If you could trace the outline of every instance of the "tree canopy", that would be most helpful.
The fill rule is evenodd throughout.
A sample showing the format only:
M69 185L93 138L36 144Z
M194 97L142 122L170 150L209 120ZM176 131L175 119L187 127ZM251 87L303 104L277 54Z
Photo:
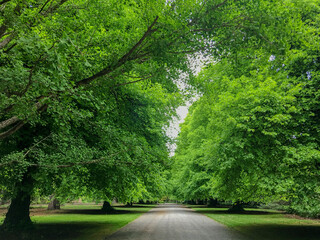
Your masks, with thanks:
M203 94L191 108L188 116L181 129L176 154L174 171L176 190L176 195L183 199L198 199L215 198L227 200L247 202L251 201L266 202L281 200L289 202L291 210L306 216L319 216L320 184L318 130L318 107L314 105L318 90L317 84L319 60L316 56L319 52L319 5L311 1L297 3L288 1L284 11L290 10L295 17L290 17L286 31L279 36L276 31L272 44L281 46L283 41L286 48L273 51L253 47L235 51L233 57L214 62L200 73L197 80L201 87ZM279 12L283 11L279 6Z
M175 159L174 176L178 196L186 198L205 198L214 196L234 200L263 200L285 198L294 203L304 199L306 207L316 207L319 196L318 127L318 97L319 5L315 0L297 1L183 0L170 1L130 0L111 1L80 0L5 0L0 2L0 192L13 200L4 223L5 227L30 222L27 209L34 191L43 195L57 194L64 198L86 195L109 201L115 197L123 201L158 198L168 191L165 178L171 165L166 144L168 139L164 131L190 89L197 89L203 96L192 107L188 118L183 126ZM197 78L190 66L192 61L201 61L201 55L213 61ZM303 212L311 212L300 204L292 204L293 209ZM178 79L183 72L187 77Z

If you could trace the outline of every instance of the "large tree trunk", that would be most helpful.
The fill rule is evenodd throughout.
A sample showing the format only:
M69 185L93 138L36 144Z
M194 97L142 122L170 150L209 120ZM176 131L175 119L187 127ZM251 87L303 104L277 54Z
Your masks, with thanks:
M12 198L11 203L2 226L2 229L7 231L19 229L28 228L32 226L32 222L29 215L29 209L31 201L31 193L33 189L33 180L29 173L26 173L23 178L22 182L16 185L16 195Z
M114 209L108 201L104 201L103 204L102 209L101 209L103 213L111 213L115 211Z
M204 205L204 200L200 199L196 199L196 205Z
M230 212L234 213L243 212L245 211L243 207L243 203L242 201L238 201L234 203L228 210Z
M51 201L50 202L48 205L47 211L48 210L60 210L60 201L58 199L57 200L53 194L50 198Z
M208 201L207 206L210 207L217 207L218 205L218 199L214 198L216 199L212 198L210 198Z

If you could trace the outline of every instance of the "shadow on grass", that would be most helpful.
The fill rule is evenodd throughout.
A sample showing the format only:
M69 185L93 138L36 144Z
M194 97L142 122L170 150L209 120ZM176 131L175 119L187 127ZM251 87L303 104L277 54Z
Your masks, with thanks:
M115 210L110 213L106 213L101 210L102 209L64 209L57 212L55 213L58 214L75 214L92 215L110 215L127 214L132 214L143 213L146 211L134 211L119 209Z
M257 211L247 210L239 212L234 212L226 210L213 210L215 209L209 210L208 209L204 210L200 209L200 210L197 209L196 211L203 214L232 214L249 215L270 215L279 214L279 212L275 212L261 211Z
M25 230L16 230L12 232L5 232L1 230L1 222L0 225L0 240L54 240L59 239L59 240L84 239L83 237L101 232L109 231L116 228L115 223L88 223L90 222L82 223L76 223L34 223L31 229ZM51 212L45 211L47 210L40 211L40 215L50 215L54 214L61 215L73 214L86 215L127 215L145 213L142 209L137 208L137 210L123 209L119 209L117 206L117 209L111 213L106 213L99 209L66 209L56 210Z
M266 224L262 224L258 225L242 226L243 233L244 231L251 239L258 240L320 240L320 226L316 226L286 225Z
M155 204L151 204L149 205L136 205L130 206L126 205L114 206L117 208L151 208L156 206Z
M4 232L0 230L0 239L3 240L57 240L55 239L63 240L76 239L84 235L84 233L89 232L99 231L103 227L105 227L109 224L93 223L95 224L87 223L75 223L51 224L47 224L35 223L33 228L29 230L9 232Z

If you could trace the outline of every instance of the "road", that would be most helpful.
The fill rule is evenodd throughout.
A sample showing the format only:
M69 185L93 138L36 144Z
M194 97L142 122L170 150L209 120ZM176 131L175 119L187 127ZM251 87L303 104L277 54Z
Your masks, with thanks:
M155 208L144 214L137 219L116 232L105 239L106 240L210 240L246 240L238 233L222 225L207 217L181 205L169 204L163 204Z

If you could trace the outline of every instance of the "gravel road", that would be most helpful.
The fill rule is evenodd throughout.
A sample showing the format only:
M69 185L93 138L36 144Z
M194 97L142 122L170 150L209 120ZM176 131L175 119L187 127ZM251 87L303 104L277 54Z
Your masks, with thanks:
M181 205L169 204L163 204L155 208L144 214L134 221L119 230L105 239L106 240L210 240L246 240L240 234L222 225L207 217Z

